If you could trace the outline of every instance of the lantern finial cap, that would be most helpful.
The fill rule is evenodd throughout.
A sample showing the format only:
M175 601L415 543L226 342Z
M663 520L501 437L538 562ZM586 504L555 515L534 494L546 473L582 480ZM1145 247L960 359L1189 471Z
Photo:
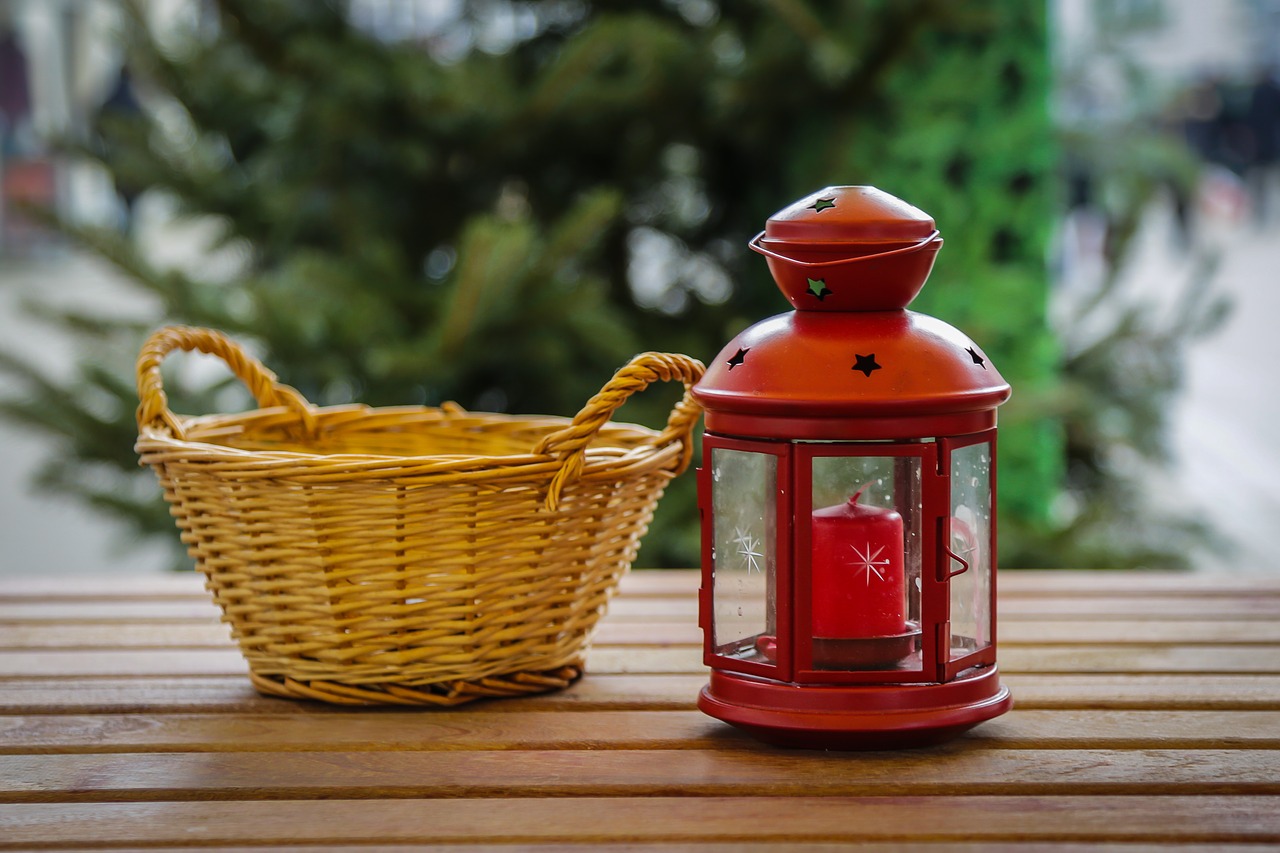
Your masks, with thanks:
M929 274L942 240L932 218L919 209L872 186L832 186L813 193L770 216L763 231L752 240L749 247L765 256L781 291L798 310L825 311L879 311L905 308L920 290Z

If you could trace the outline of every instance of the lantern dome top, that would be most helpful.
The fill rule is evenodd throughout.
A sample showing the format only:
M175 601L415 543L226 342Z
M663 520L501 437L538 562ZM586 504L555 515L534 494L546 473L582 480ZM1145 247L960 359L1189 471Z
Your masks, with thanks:
M943 321L904 309L924 284L942 241L932 219L922 211L872 187L827 187L776 213L750 246L765 255L779 287L798 310L767 319L743 331L713 360L692 394L705 408L707 429L727 435L818 440L869 439L911 439L974 432L995 426L995 409L1010 396L1010 387L975 342Z
M762 321L741 332L716 357L691 393L705 408L707 428L721 433L762 437L826 439L917 438L974 431L994 425L995 408L1010 397L1010 386L974 341L945 322L917 312L900 310L879 312L788 312Z

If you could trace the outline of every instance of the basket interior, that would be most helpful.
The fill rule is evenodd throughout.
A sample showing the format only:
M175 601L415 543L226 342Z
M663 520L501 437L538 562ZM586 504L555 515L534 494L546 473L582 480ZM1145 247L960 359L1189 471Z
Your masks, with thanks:
M388 457L504 457L529 455L541 439L569 426L571 420L561 417L458 413L423 407L371 409L360 405L318 409L316 433L307 435L298 416L276 408L239 414L192 418L187 421L187 440L248 451L300 453L313 456L360 455ZM593 450L612 448L627 450L651 442L658 432L637 425L610 423L600 429L589 447Z

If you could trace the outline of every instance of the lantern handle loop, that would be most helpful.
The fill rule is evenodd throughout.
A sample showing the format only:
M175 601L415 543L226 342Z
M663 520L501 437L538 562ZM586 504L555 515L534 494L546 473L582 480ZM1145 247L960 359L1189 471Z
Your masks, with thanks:
M653 448L679 442L680 456L674 474L683 473L693 457L693 428L703 408L692 398L691 389L704 373L705 365L699 360L680 354L646 352L634 356L628 364L619 369L600 391L587 402L568 426L543 438L533 449L533 454L546 454L558 457L560 464L552 479L545 498L545 507L552 512L558 507L563 489L581 475L584 469L586 451L613 413L633 394L643 390L655 381L681 381L686 392L671 411L666 427L650 442Z
M935 229L930 235L912 244L877 253L852 257L845 256L826 261L803 261L789 257L773 250L764 245L763 240L766 232L761 230L749 243L749 248L758 253L777 260L807 268L822 268L911 253L919 250L938 239L941 231Z
M284 407L297 416L307 434L314 434L316 427L315 409L296 389L278 382L275 374L236 343L219 332L204 328L174 325L163 327L153 332L141 349L136 365L136 380L140 404L135 415L140 432L146 428L166 430L176 439L185 440L186 432L182 418L171 411L163 387L160 366L167 355L176 350L201 352L220 358L252 393L261 408Z
M957 562L961 565L960 569L950 572L946 575L946 579L949 580L968 571L970 567L970 563L944 546L943 550L951 560Z

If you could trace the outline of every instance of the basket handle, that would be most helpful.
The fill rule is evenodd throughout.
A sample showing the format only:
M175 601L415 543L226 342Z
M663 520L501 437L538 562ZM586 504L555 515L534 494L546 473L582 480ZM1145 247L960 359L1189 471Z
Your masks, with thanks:
M704 373L705 367L701 361L681 354L646 352L635 356L611 378L601 390L587 402L567 427L543 438L532 451L536 454L551 454L559 457L561 464L552 479L545 501L547 509L553 511L557 508L563 488L578 477L584 468L586 449L600 429L629 397L657 381L681 381L686 388L683 397L673 408L666 426L653 442L655 448L679 440L682 450L676 473L682 473L693 457L693 428L702 410L689 391Z
M307 432L315 432L316 422L313 407L300 393L291 387L277 382L275 374L246 352L240 345L215 330L185 326L165 326L153 332L140 351L136 369L137 386L140 403L136 414L139 430L149 426L167 428L176 439L184 440L185 431L179 418L169 409L167 397L162 386L160 364L169 353L176 350L201 352L221 358L236 376L246 385L262 408L280 406L290 409L300 417Z

